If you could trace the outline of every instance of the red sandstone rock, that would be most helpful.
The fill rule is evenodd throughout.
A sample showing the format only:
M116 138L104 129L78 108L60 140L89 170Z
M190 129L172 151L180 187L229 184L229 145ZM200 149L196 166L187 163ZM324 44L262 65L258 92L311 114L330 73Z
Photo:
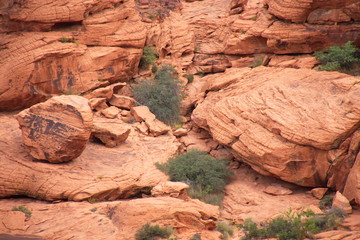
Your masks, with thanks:
M355 203L360 204L360 170L359 172L360 164L360 154L358 154L355 162L350 171L349 175L346 180L346 183L344 189L343 194L351 203L351 201L355 201Z
M119 108L124 109L130 110L135 104L135 99L131 98L131 97L114 94L110 100L109 103L113 106L115 106Z
M344 211L349 214L352 213L352 208L349 202L349 200L338 191L337 191L334 197L332 205L333 208L339 208L343 210Z
M96 143L89 142L80 156L72 161L65 164L51 164L40 161L34 161L24 148L21 137L21 132L14 117L0 112L0 118L2 125L0 148L0 172L0 197L6 197L20 195L51 201L64 199L74 201L80 201L92 198L103 200L125 199L136 195L143 190L156 185L162 181L166 181L168 177L155 167L155 162L163 163L177 151L179 144L175 137L169 134L156 137L146 137L132 130L125 142L113 148L108 148Z
M130 128L123 123L122 121L114 119L111 120L102 118L94 118L93 123L92 136L97 139L98 139L102 142L108 147L114 147L125 141L128 137L130 133Z
M64 96L54 97L45 102L33 106L19 113L17 117L22 133L24 143L30 155L36 159L49 161L54 163L65 162L72 160L80 156L85 148L90 136L92 125L92 112L88 104L87 99L79 96Z
M322 199L327 191L328 191L328 188L315 188L311 190L311 194L318 199Z
M170 131L170 127L156 118L154 114L150 112L150 111L147 106L136 106L138 107L133 107L131 108L131 112L136 120L141 122L144 121L150 132L153 136L158 136L166 133Z
M114 106L110 106L112 107L109 107L105 109L104 109L100 112L107 118L113 119L114 118L120 113L120 109Z
M333 72L320 72L302 69L285 69L260 67L253 69L231 69L222 74L206 77L207 85L203 92L208 92L206 98L195 109L192 115L193 121L201 127L207 129L215 140L222 144L232 148L236 158L249 164L257 171L263 174L276 176L284 180L305 186L322 186L327 185L339 189L343 188L347 176L353 164L358 151L360 113L360 100L359 96L360 86L355 78L344 74Z

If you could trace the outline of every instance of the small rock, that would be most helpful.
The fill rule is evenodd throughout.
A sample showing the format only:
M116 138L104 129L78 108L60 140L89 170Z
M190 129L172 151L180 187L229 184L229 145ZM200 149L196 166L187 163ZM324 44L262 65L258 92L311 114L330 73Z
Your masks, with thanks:
M114 106L124 109L128 109L128 110L135 105L135 100L132 98L131 97L114 94L110 100L109 103Z
M151 194L153 197L160 196L168 196L172 197L177 198L180 196L182 196L186 195L185 190L186 189L190 188L189 187L188 185L182 182L176 182L166 181L168 182L163 182L157 185L151 190Z
M289 189L283 187L279 185L271 185L267 187L264 190L265 193L272 195L288 195L292 194L292 191Z
M333 200L332 207L334 207L339 208L343 210L347 213L352 213L352 208L347 198L340 193L338 190L335 195Z
M125 83L115 83L117 84L108 85L110 86L95 89L95 90L88 94L84 95L87 99L98 98L106 98L107 101L109 101L113 95L114 90L121 88L127 84Z
M92 136L98 139L106 145L104 146L110 147L114 147L125 141L129 135L130 131L130 128L126 127L122 121L114 119L111 120L102 118L95 118L93 123L94 127L92 132Z
M106 103L106 98L93 98L89 100L89 104L92 110L94 110L98 111L102 110L109 107L108 106Z
M131 111L124 110L123 109L120 113L121 116L125 117L129 116L130 112Z
M140 122L142 123L137 123L139 124L135 127L143 134L148 135L149 133L149 129L145 123L146 122Z
M188 130L184 128L178 128L180 129L176 129L173 133L174 136L179 137L183 136L187 134Z
M70 95L64 95L51 98L45 102L37 104L19 113L16 117L20 126L24 143L30 155L36 159L45 160L55 163L66 162L76 158L82 153L90 137L92 126L93 114L86 98L80 96Z
M329 189L327 188L315 188L311 190L311 193L314 197L318 199L322 199L327 191Z
M120 109L114 106L110 106L112 107L109 107L101 111L102 114L107 118L113 119L114 118L120 113Z
M170 127L164 123L158 120L153 113L151 113L147 106L136 106L138 107L133 107L131 108L131 112L135 119L136 120L140 122L144 121L146 125L149 129L150 133L151 134L156 137L157 136L164 134L170 131Z

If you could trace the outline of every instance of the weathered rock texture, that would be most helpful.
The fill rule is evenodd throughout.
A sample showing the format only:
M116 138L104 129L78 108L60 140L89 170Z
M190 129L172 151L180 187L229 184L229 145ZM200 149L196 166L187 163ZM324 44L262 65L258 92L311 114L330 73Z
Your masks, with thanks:
M40 160L44 160L55 163L62 162L66 162L74 159L79 156L83 152L90 137L93 125L93 114L88 103L87 99L79 96L69 95L62 95L50 99L43 103L37 104L21 112L16 116L22 131L23 141L27 150L33 158Z
M86 202L67 202L55 204L51 204L43 202L19 199L15 200L0 199L0 233L25 234L33 234L49 240L56 239L62 240L73 239L109 240L122 239L134 240L136 231L142 227L145 223L157 224L164 226L171 225L178 233L179 239L189 239L191 235L197 232L201 233L206 239L213 240L219 239L219 233L213 230L216 225L215 221L219 218L219 211L218 207L206 204L196 200L190 200L186 201L179 199L168 197L159 197L155 198L150 198L136 199L124 201L102 202L97 202L93 204ZM17 206L22 205L33 212L31 217L26 220L24 213L10 211L14 205Z
M343 189L349 171L353 165L359 150L360 127L360 85L357 78L334 72L319 72L311 70L269 68L261 67L253 69L246 68L229 70L224 74L220 74L207 77L207 84L203 90L207 95L204 101L197 106L192 115L194 122L203 128L207 129L216 141L231 148L236 158L249 164L257 171L263 174L276 176L284 180L304 186L327 186Z
M0 54L0 111L24 108L57 94L68 93L84 93L97 87L107 85L112 82L120 81L125 82L131 79L136 72L146 37L146 30L132 0L126 1L119 0L111 1L90 0L86 1L78 0L68 0L60 3L46 0L40 1L27 0L19 2L9 1L0 7L0 43L1 47Z
M126 124L120 120L115 119L111 120L104 118L100 118L96 117L93 122L92 136L97 139L98 139L102 142L108 147L114 147L124 142L128 137L130 133L131 129L130 127L126 126Z
M357 158L354 165L353 166L347 179L346 182L343 194L350 201L354 201L358 204L360 205L360 154L358 154Z
M167 176L155 167L155 162L163 163L177 151L179 144L173 136L169 135L158 136L157 138L142 136L135 131L131 132L125 143L113 148L108 148L102 145L89 142L81 155L72 161L65 164L52 164L40 161L34 161L24 148L21 137L21 132L14 117L4 114L0 114L2 126L0 146L0 172L0 197L5 197L19 195L33 197L38 199L51 200L64 199L78 201L90 198L113 200L135 196L142 192L149 193L149 188L167 180Z

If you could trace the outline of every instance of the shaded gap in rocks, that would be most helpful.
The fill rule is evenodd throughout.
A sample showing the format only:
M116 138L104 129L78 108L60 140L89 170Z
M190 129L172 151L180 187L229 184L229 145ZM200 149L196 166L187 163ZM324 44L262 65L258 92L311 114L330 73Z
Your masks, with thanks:
M55 23L53 27L52 26L52 31L66 30L70 28L80 26L82 25L82 21L76 21L74 22L61 22Z

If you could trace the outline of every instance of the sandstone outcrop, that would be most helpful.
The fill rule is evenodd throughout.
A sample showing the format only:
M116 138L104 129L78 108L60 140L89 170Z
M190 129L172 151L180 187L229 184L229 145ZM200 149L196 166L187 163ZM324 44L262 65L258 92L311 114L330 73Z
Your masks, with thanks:
M359 151L360 98L358 93L360 89L357 78L334 72L318 72L313 70L268 68L261 67L253 69L232 69L223 74L217 74L207 77L207 86L202 90L207 94L204 101L200 100L192 115L192 120L199 126L208 130L214 139L220 143L231 148L232 152L236 158L249 164L257 171L263 174L274 176L293 183L304 186L327 186L342 190L345 181Z
M99 202L91 204L87 202L66 202L54 204L37 201L32 201L21 199L13 200L1 199L0 216L0 232L4 233L19 234L32 234L48 240L55 239L65 240L66 239L77 239L104 240L127 239L131 240L135 239L135 232L147 223L153 224L158 224L162 226L172 226L178 233L179 239L190 239L189 234L199 232L207 239L212 240L218 239L218 232L212 231L216 225L216 221L219 217L219 208L215 206L209 205L196 200L190 200L186 201L179 199L167 197L135 199L125 201ZM25 222L24 213L10 211L15 206L23 205L32 212L31 217ZM16 220L17 225L16 228L8 227L10 222ZM11 217L14 212L17 216Z
M92 126L93 115L88 103L87 99L79 96L69 95L62 95L50 99L43 103L37 104L21 112L16 116L22 131L22 136L24 144L27 150L32 157L39 160L44 160L55 163L63 162L67 162L76 158L83 152L90 137Z
M6 197L20 195L51 201L64 199L65 200L79 201L91 198L102 200L110 200L127 198L143 193L149 193L149 188L167 180L167 176L155 167L155 162L162 163L178 151L179 144L174 136L168 135L159 136L155 138L141 135L135 131L131 131L126 141L118 146L110 148L95 143L89 142L80 156L72 161L65 164L51 164L40 161L34 161L24 148L22 144L21 133L15 118L8 114L0 113L2 125L0 148L0 169L2 173L0 177L0 197Z
M65 93L70 94L79 94L117 81L127 82L136 74L146 37L146 30L133 1L110 1L90 0L85 2L77 0L68 0L60 4L56 2L46 1L33 1L27 0L17 4L10 0L5 9L0 8L0 17L4 20L0 24L0 43L2 47L0 51L0 111L19 109L33 105L52 96Z
M131 130L130 127L126 126L125 125L121 120L113 119L112 120L101 118L96 117L93 121L92 137L98 139L108 147L114 147L120 144L121 143L125 142L129 135Z
M360 154L358 154L358 155L355 162L346 181L345 187L343 193L346 198L351 202L355 201L356 203L360 205L360 174L359 170L360 166Z
M345 212L349 214L352 213L352 208L350 204L348 199L338 191L337 191L335 195L333 200L332 205L333 208L337 208L341 209Z

